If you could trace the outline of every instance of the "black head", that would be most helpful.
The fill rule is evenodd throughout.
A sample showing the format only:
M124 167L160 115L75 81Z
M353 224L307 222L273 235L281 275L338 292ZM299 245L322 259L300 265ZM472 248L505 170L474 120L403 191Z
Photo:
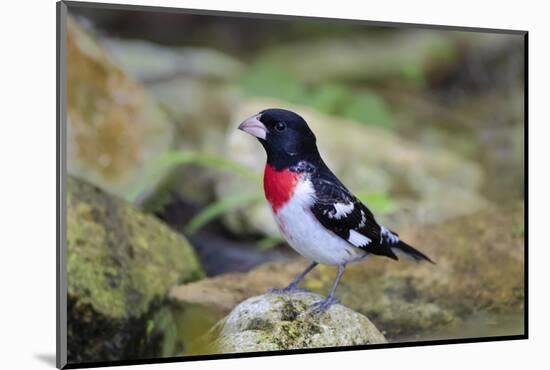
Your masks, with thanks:
M303 118L294 112L282 109L266 109L244 121L238 128L256 137L264 147L267 153L267 158L269 163L277 167L285 167L312 156L318 155L315 136Z

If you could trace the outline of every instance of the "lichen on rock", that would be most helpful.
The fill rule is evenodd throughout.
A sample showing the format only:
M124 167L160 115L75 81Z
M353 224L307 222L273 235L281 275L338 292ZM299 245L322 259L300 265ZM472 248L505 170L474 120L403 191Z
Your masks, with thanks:
M224 319L217 324L212 331L215 338L212 348L217 352L223 353L296 349L323 347L346 346L386 343L386 339L370 321L367 317L339 304L334 304L326 311L320 314L313 314L309 308L315 302L323 299L321 295L304 292L296 292L289 294L280 294L268 293L250 298L242 302Z

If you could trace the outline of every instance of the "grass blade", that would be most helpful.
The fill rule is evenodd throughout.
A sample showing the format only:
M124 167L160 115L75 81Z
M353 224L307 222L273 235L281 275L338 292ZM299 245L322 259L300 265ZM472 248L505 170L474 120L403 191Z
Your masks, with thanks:
M371 209L374 213L382 215L386 215L396 211L397 207L395 203L391 197L387 192L361 192L356 194L357 198Z
M262 195L259 193L249 193L237 194L225 197L208 205L203 210L193 217L185 227L184 232L187 236L193 234L206 224L216 218L226 213L249 205L254 202L258 201L262 199Z
M151 171L147 176L143 176L143 180L134 185L132 189L127 192L126 199L134 203L150 184L152 179L158 181L159 177L168 172L171 167L187 164L196 164L218 170L230 172L255 182L259 181L261 175L238 163L211 153L168 151L159 157L151 167Z

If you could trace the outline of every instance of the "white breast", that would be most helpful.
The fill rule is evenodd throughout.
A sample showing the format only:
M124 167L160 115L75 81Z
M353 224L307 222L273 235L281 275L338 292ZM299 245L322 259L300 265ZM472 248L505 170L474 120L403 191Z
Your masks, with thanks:
M314 202L314 193L313 186L309 180L299 182L291 199L282 207L278 211L275 215L276 220L282 233L289 244L299 253L310 260L325 264L335 265L348 263L364 258L367 254L365 251L353 246L346 241L322 226L311 212L310 209Z

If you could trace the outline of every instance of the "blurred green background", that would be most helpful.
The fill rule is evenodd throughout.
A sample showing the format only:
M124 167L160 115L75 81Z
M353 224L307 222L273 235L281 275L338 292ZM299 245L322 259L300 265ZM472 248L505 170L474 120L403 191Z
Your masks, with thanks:
M111 10L70 7L68 29L68 216L69 362L78 362L209 353L201 337L239 301L277 284L284 285L306 263L282 241L263 198L261 179L265 156L258 143L235 128L246 117L270 106L291 109L303 115L317 135L320 151L333 171L390 227L438 262L436 267L375 259L350 267L338 292L344 304L368 316L391 342L517 334L523 333L524 67L524 36L371 25L365 23L310 19L278 19ZM335 271L323 266L305 282L313 291L326 292Z

